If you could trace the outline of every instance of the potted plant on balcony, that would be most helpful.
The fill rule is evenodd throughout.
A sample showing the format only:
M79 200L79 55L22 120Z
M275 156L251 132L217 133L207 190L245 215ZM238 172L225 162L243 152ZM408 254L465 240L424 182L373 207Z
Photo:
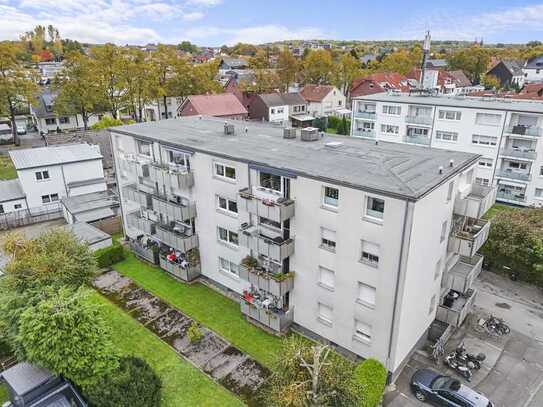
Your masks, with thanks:
M248 255L242 259L241 264L245 267L250 270L255 270L258 266L258 262L256 258L252 256Z

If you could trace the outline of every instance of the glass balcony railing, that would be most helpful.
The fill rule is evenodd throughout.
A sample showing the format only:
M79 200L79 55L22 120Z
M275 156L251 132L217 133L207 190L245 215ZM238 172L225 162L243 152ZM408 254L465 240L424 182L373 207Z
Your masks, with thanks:
M354 112L354 116L357 118L371 119L375 119L376 117L376 112L368 111L359 111L355 110Z
M421 145L428 146L430 145L430 139L428 136L414 135L405 135L403 140L406 143Z
M543 133L543 128L536 126L529 126L515 125L511 125L513 126L509 126L506 130L506 134L507 133L512 135L521 136L540 137Z
M524 159L535 160L537 156L537 154L535 150L526 150L515 148L502 148L500 151L500 155L503 156L518 158Z
M524 193L515 193L507 191L498 191L496 195L496 199L499 200L515 203L520 203L518 204L526 203L526 197Z
M414 124L431 125L432 123L432 118L431 116L413 115L409 115L405 117L405 122Z
M374 139L376 138L376 134L375 130L371 129L353 129L353 136L358 137L360 137Z
M505 169L507 170L499 169L496 173L496 177L500 178L504 178L523 181L529 181L531 180L531 176L529 173L525 172L521 172Z

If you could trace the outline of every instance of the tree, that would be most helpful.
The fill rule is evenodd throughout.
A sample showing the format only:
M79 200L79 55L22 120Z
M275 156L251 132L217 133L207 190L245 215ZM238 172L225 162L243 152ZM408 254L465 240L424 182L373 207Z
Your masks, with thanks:
M105 45L94 47L91 52L91 56L94 60L96 68L96 77L97 83L100 88L107 105L108 110L110 111L114 118L118 118L119 112L125 109L128 104L126 89L125 77L123 74L123 65L125 62L121 49L113 44L105 44Z
M335 72L335 84L343 93L347 97L349 97L352 85L352 81L356 78L361 74L360 64L358 60L354 58L351 54L347 53L340 57L339 63L337 65Z
M501 88L501 84L499 80L496 76L486 74L488 75L483 75L481 79L481 83L485 88L486 89L494 89L496 90Z
M17 110L22 106L33 102L34 96L37 91L36 79L35 75L24 67L17 57L19 50L13 43L3 42L0 45L0 114L5 114L9 115L14 144L18 145L17 128L15 118Z
M56 295L41 301L37 305L27 308L22 314L19 322L20 326L17 340L23 350L25 359L30 362L43 366L73 381L83 388L89 386L99 377L109 374L118 368L118 353L112 342L110 332L98 308L89 302L88 297L89 292L85 288L74 291L68 288L61 288Z
M107 104L103 90L100 86L97 76L97 70L96 61L85 55L77 52L69 53L65 61L65 67L61 73L59 73L53 82L53 88L59 93L55 99L55 111L59 114L80 114L82 118L84 130L88 129L89 118L95 114L105 111Z
M361 407L378 407L382 401L388 373L386 368L378 360L370 358L363 361L356 368L354 374L354 384L358 390L358 394L360 398L358 406Z
M177 45L177 48L182 51L193 54L196 54L200 52L200 51L199 47L189 41L182 41L181 43Z
M305 83L320 84L329 84L331 80L334 69L334 64L330 52L322 49L312 51L304 58L303 65L303 74Z
M154 95L156 99L162 99L164 110L164 115L166 119L168 116L167 97L175 94L172 91L174 79L173 78L173 72L176 67L179 71L180 66L181 68L188 67L188 63L180 62L179 63L175 49L160 44L157 51L152 54L151 67L151 73L154 77L157 85L155 89ZM177 82L177 87L179 87L179 78L176 78Z
M125 124L121 119L116 119L108 115L104 115L100 120L91 126L91 129L96 130L101 130L106 129L112 127L120 126ZM133 121L125 123L130 124L134 123Z
M448 57L448 67L453 70L460 70L464 71L471 81L477 85L480 81L481 75L486 72L490 61L490 56L487 50L479 46L471 46L473 47L458 50Z
M85 395L91 406L100 407L158 407L160 404L160 392L162 384L160 379L148 364L142 359L135 357L123 357L120 361L119 368L107 375L98 378L97 382L86 389Z
M143 122L143 110L145 105L151 102L154 98L157 85L157 77L149 74L151 67L151 63L147 60L146 55L143 51L137 49L135 50L127 50L123 51L124 61L121 68L123 71L123 81L126 85L125 90L127 99L129 106L137 122Z
M249 63L248 63L250 68L256 70L261 69L265 69L269 68L269 63L267 50L259 49L254 56L249 59Z
M254 83L250 83L243 81L240 82L240 88L242 91L260 93L269 93L274 91L280 88L281 84L280 79L276 72L272 70L266 69L255 70L255 79Z
M281 87L287 92L289 86L296 81L296 77L299 69L299 65L298 61L286 46L278 55L277 66L277 71Z
M389 54L384 57L380 64L378 69L381 71L392 72L397 72L404 75L414 68L420 66L422 61L422 52L419 52L420 48L414 48L410 51L403 49Z

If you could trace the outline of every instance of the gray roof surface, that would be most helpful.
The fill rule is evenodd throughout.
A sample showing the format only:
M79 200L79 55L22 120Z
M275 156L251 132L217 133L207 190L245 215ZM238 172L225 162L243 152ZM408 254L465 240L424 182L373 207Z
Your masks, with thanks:
M6 180L0 181L0 202L5 202L17 199L21 199L26 196L18 179L14 179L12 180Z
M78 240L88 243L90 245L111 238L111 236L106 233L87 223L83 222L77 222L79 223L67 224L60 227L73 233Z
M440 106L496 110L518 112L543 114L543 103L515 100L493 99L478 97L458 97L436 96L420 96L403 94L397 95L391 95L387 93L380 93L371 95L357 97L352 99L368 100L381 102L400 103L423 105Z
M509 59L507 60L503 60L502 62L507 69L513 74L511 75L518 76L523 75L523 69L522 71L523 63L522 61L515 60Z
M57 165L69 163L97 159L103 159L98 147L85 144L67 144L61 145L26 149L11 150L9 153L16 169L32 168L53 165Z
M286 170L297 175L332 183L412 200L416 200L443 182L462 168L472 164L480 156L473 154L393 143L369 141L350 137L326 135L317 141L303 142L298 139L283 139L283 129L252 122L231 120L227 122L235 126L237 136L224 136L224 120L216 118L185 117L180 119L168 120L115 127L109 130L113 133L120 133L157 141L189 150L208 154L251 164ZM330 146L325 143L340 142L340 145ZM456 163L453 168L448 165L451 159ZM438 170L441 165L445 171L440 175Z
M115 195L108 191L103 191L99 192L96 192L74 196L62 198L62 203L70 213L76 215L76 214L101 208L110 208L118 205L118 200Z
M46 369L25 362L21 362L10 368L2 372L1 375L8 385L13 389L16 394L21 396L25 394L46 382L55 377L53 373Z
M55 111L48 110L47 106L53 106L56 95L48 88L44 88L41 94L36 97L36 103L32 107L33 112L36 117L41 118L49 118L56 117Z
M291 105L299 105L306 104L305 99L298 93L271 93L267 94L262 94L258 95L262 100L268 107Z
M543 67L543 55L539 55L528 60L526 63L525 67L529 69L542 69Z

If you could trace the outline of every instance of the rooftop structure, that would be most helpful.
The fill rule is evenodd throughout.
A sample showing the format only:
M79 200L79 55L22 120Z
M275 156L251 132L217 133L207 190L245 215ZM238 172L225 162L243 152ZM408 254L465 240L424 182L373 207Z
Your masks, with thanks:
M52 165L58 165L92 160L103 159L99 149L95 146L87 144L67 144L63 145L27 149L11 150L9 153L14 165L17 170L28 169Z

